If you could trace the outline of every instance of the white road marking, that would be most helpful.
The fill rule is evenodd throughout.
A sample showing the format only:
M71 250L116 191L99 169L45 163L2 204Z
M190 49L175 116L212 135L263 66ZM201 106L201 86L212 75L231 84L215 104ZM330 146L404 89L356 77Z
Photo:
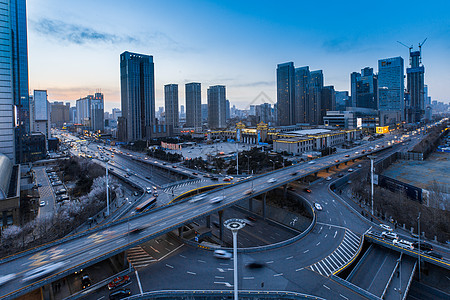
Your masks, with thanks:
M319 235L322 230L323 228L323 226L321 226L319 232L318 231Z
M170 268L175 268L171 265L167 264L165 265Z
M324 285L322 286L324 287L329 290L331 289L327 286L325 285Z
M152 246L150 246L151 249L158 253L160 253L160 251L159 251Z
M324 237L325 239L327 237L327 233Z
M291 257L287 257L286 260L289 260L293 258L293 256L289 256Z
M294 270L297 272L303 270L305 268L300 268L298 269Z
M198 258L198 262L202 263L206 263L207 262L199 259Z
M180 254L179 256L183 258L186 258L186 256Z
M96 249L91 251L90 250L89 254L95 253L96 252L100 250L101 249Z
M217 268L219 272L224 273L225 271L225 270L221 268Z
M337 233L337 231L335 231L334 238L336 237Z
M345 226L347 224L345 219L344 222Z
M244 280L249 280L254 279L254 277L243 277Z
M232 287L232 285L230 283L226 282L213 282L216 284L223 284L227 287Z
M187 272L187 273L192 275L196 275L196 273L188 271Z
M135 272L138 283L139 288L141 296L143 293L143 292L139 276L137 270Z
M272 275L275 277L284 275L282 274L284 273L278 273L280 274L276 274Z
M306 253L310 251L309 250L306 250L302 253Z
M216 279L224 279L224 277L222 276L215 276Z
M269 261L265 263L270 264L274 262L272 261Z
M100 300L106 297L104 296L101 297L96 300Z
M341 294L340 295L341 297L348 300L349 299Z
M319 241L316 245L316 246L320 245L320 243Z

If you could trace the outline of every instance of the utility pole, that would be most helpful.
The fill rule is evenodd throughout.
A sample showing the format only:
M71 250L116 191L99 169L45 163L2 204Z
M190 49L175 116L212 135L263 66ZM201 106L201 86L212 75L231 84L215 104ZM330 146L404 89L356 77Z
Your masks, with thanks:
M107 216L111 215L110 214L109 205L109 189L108 172L108 159L105 159L106 171L106 191L107 207Z
M234 265L233 269L234 277L234 300L238 300L238 280L237 263L238 259L237 258L237 234L239 230L243 228L246 224L244 220L238 219L230 219L226 221L225 220L224 225L225 227L232 231L233 239L233 261Z
M367 156L371 161L371 211L372 217L374 214L374 173L373 175L374 169L373 162L376 157L377 156L370 155L368 156Z
M236 174L238 177L239 173L239 149L237 141L236 142L236 168L237 172Z

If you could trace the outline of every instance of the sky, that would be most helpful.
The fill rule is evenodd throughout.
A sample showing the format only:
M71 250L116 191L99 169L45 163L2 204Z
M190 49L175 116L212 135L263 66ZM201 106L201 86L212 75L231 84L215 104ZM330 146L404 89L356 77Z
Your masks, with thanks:
M358 71L367 66L377 71L378 59L402 56L408 65L408 49L396 42L400 41L417 49L419 43L428 38L422 49L425 78L432 100L450 102L450 0L429 3L415 0L377 1L226 1L94 0L62 1L58 0L27 0L28 26L29 75L30 89L47 89L50 101L72 101L99 91L105 94L105 112L115 107L120 108L120 82L119 55L125 50L154 56L155 69L156 109L164 103L163 86L170 83L179 83L179 103L184 106L184 84L193 81L202 83L202 103L207 103L206 92L209 85L227 85L227 99L238 108L247 108L251 105L265 102L276 103L276 65L293 60L296 67L309 65L311 70L323 69L325 85L334 85L336 90L350 90L350 72Z

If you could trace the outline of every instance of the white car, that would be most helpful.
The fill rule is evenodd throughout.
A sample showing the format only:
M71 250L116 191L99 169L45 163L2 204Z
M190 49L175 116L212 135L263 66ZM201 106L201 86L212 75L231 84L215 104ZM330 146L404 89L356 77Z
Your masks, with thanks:
M271 178L266 182L270 183L274 183L278 180L275 178Z
M326 177L327 182L328 181L332 180L332 177L328 176L329 177Z
M398 235L395 233L387 231L388 232L384 231L383 231L381 235L382 235L383 238L387 238L395 240L396 239L398 239Z
M212 198L210 201L210 203L217 203L221 202L224 198L224 196L219 196Z
M10 274L6 275L0 276L0 286L16 278L17 275L15 274Z
M308 164L315 164L315 161L309 161Z
M199 201L205 198L207 196L205 195L197 195L199 196L195 196L188 201L190 203L194 203Z
M321 211L322 210L322 206L318 203L315 203L314 205L316 209L316 210Z
M414 247L412 242L404 240L394 239L393 242L393 244L410 250L414 250Z
M40 278L49 274L59 269L64 266L65 262L60 262L52 264L48 265L45 265L29 271L24 274L23 277L22 281L29 281Z
M231 253L225 250L223 250L217 249L219 250L215 250L213 256L214 254L214 257L222 259L231 259L232 255Z
M393 230L390 226L383 224L378 225L385 230L388 230L386 231L392 232Z
M350 168L349 167L348 172L353 172L353 170L354 169Z
M42 207L46 205L46 202L44 201L40 201L40 205L38 206Z

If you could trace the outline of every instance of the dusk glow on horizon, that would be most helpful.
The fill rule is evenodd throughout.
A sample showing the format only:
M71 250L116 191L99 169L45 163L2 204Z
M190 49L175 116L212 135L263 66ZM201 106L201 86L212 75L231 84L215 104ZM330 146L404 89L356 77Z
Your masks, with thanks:
M400 41L417 49L419 43L428 38L422 50L425 78L432 100L449 102L450 62L450 19L448 15L449 1L439 1L427 6L418 1L380 1L371 5L355 1L340 2L326 1L320 3L291 1L283 4L270 1L216 1L116 1L92 1L82 0L74 2L51 0L34 0L27 3L28 23L29 89L48 89L49 101L72 101L101 90L105 96L105 112L120 106L120 85L119 54L127 51L153 55L155 64L156 107L163 106L163 86L169 83L179 83L180 104L184 106L184 84L193 81L202 83L202 102L206 104L206 91L209 85L227 85L227 99L239 108L247 108L254 101L276 103L276 65L291 60L298 66L310 66L311 70L323 69L325 85L333 85L337 91L350 90L350 73L371 66L376 73L378 59L401 56L405 59L405 68L408 64L408 49L396 42ZM261 92L268 96L256 99Z

